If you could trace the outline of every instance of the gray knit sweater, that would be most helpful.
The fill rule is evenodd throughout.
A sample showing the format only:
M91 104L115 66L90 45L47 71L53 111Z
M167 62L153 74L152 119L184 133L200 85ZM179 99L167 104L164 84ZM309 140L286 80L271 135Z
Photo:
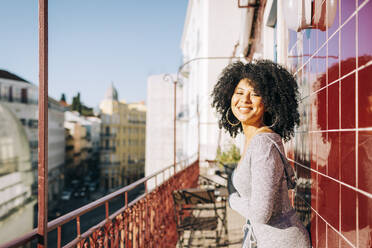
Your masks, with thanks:
M273 142L275 142L283 154L285 154L281 138L277 133L261 133L254 136L251 141L244 156L233 173L233 184L237 191L230 195L229 202L232 209L233 209L250 221L253 227L253 232L257 239L258 248L306 248L310 247L310 243L308 233L294 211L290 204L286 182L284 175L283 163L278 150Z

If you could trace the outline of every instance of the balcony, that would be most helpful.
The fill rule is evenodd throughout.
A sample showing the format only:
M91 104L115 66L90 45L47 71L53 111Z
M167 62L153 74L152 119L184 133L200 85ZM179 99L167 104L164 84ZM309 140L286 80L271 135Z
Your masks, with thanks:
M174 197L172 193L181 189L202 187L207 179L199 174L207 174L209 167L199 168L199 160L195 157L167 167L82 207L51 221L47 225L48 247L93 247L97 246L112 247L181 247L176 223ZM226 216L228 221L224 227L220 226L213 233L219 232L221 236L219 247L240 247L242 239L241 228L245 222L241 216L227 207ZM24 236L5 244L0 247L4 248L24 246L35 247L39 236L36 228ZM214 241L202 238L202 247L210 247ZM189 238L196 234L192 231L185 234ZM197 234L194 239L200 239Z
M116 137L116 133L102 133L100 134L101 138L115 138Z
M115 152L116 151L116 147L115 146L111 146L110 148L110 146L108 147L102 146L104 147L99 147L100 151L105 152Z
M174 209L172 195L172 191L184 188L192 188L197 186L199 174L199 161L195 158L174 165L169 166L153 174L148 176L82 207L64 215L48 223L47 226L48 246L53 247L84 247L88 246L121 247L175 247L177 243L178 238L174 216ZM35 229L24 236L3 245L0 247L36 246L39 236L37 229ZM101 216L99 223L92 223L91 218ZM112 205L117 204L119 199L120 205L118 209L113 209ZM70 224L74 226L66 231L65 227ZM72 229L76 230L74 233Z

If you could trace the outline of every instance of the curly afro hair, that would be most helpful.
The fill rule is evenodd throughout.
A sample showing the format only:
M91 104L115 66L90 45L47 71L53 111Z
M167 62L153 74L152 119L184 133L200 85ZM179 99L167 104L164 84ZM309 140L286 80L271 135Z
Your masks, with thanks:
M240 132L242 132L242 125L232 126L227 122L226 115L232 123L236 123L240 122L235 117L230 110L232 96L237 85L242 79L246 78L251 81L251 85L254 89L262 98L264 104L265 110L263 118L264 125L270 126L273 131L277 133L287 142L294 134L294 127L299 124L300 120L298 110L298 86L293 76L283 67L269 60L257 60L253 63L242 64L242 62L236 62L227 66L223 71L211 94L212 98L212 105L220 116L219 123L220 128L225 128L233 138Z

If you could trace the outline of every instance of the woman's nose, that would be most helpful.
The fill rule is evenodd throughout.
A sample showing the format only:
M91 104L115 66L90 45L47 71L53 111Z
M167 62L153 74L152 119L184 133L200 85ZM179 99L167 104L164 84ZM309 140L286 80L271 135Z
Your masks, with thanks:
M240 99L241 102L246 103L251 103L250 94L244 94Z

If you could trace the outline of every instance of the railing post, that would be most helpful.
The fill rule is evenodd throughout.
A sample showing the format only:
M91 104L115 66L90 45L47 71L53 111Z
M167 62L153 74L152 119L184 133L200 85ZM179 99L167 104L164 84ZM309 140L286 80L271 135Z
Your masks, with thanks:
M48 193L48 0L39 0L39 75L39 91L38 108L39 112L38 117L39 117L38 126L38 140L39 138L38 147L38 226L37 230L38 236L38 248L47 247L47 233Z

